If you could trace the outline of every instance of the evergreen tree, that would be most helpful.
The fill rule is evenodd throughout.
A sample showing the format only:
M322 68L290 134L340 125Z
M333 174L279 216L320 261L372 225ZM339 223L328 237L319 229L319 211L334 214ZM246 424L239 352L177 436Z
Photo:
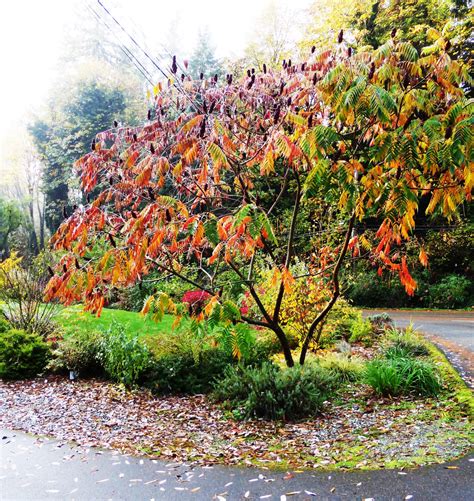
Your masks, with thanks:
M9 237L21 224L23 219L21 209L15 201L0 199L0 260L9 257L10 253Z
M189 61L189 72L193 78L199 78L202 71L205 79L215 75L220 76L223 72L221 63L216 57L214 48L212 45L208 30L204 30L199 32L197 44Z
M454 17L457 11L465 12L461 5L456 6L452 0L391 0L387 1L377 0L372 3L369 16L361 20L355 19L355 24L359 26L363 32L362 42L377 48L388 40L392 33L396 33L400 40L410 42L418 49L430 43L429 32L432 28L441 31L449 20L455 21ZM458 4L467 3L464 1L457 1Z
M74 184L75 175L73 169L74 161L89 151L96 132L113 127L114 120L120 120L126 109L126 97L122 89L101 84L95 81L89 82L78 81L66 101L58 105L57 100L51 106L49 114L45 117L34 122L30 127L30 132L44 166L43 181L43 191L45 195L46 211L46 225L51 232L56 231L63 219L71 210L73 203L69 187Z

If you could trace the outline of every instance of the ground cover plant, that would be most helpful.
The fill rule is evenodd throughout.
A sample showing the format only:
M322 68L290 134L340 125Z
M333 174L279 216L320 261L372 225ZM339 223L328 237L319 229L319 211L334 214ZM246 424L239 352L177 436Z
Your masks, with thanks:
M281 319L282 302L300 280L314 284L323 296L319 307L311 311L297 357L302 365L319 329L340 295L340 273L345 259L365 252L380 274L387 270L397 276L408 294L414 294L416 282L409 272L404 244L409 241L422 200L428 216L454 218L463 202L470 199L472 187L472 104L467 101L463 88L471 82L467 67L449 56L450 41L434 29L429 32L434 43L420 50L399 38L395 30L385 43L373 51L347 45L342 31L336 47L322 52L310 50L304 63L285 61L281 70L250 68L244 78L212 78L193 80L184 72L179 84L156 85L146 124L138 127L116 126L95 136L89 153L77 161L84 192L94 199L77 209L61 226L53 239L55 249L64 251L46 291L48 298L66 302L83 301L88 309L100 313L115 287L128 287L142 280L152 270L177 277L211 296L204 310L197 314L198 320L211 316L215 307L226 313L220 319L228 325L244 322L271 330L279 340L287 366L293 366L295 355ZM302 214L318 221L320 213L327 216L315 245L302 254L295 235L304 227ZM165 311L181 316L184 306L163 293L148 299L143 310L160 318ZM272 307L265 307L258 284L265 268L269 268L278 291ZM257 306L258 315L242 314L231 294L237 284ZM294 275L291 270L297 254L308 270L302 275ZM376 232L365 232L365 222L378 220ZM426 266L429 260L423 247L418 253L420 262ZM170 69L177 75L176 57Z

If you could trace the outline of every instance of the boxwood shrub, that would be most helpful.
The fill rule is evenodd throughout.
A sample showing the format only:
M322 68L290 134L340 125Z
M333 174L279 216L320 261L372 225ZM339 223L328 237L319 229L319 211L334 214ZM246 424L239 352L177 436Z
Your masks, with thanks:
M12 329L0 334L0 378L9 379L22 379L38 376L45 368L50 356L50 346L38 335L17 329Z

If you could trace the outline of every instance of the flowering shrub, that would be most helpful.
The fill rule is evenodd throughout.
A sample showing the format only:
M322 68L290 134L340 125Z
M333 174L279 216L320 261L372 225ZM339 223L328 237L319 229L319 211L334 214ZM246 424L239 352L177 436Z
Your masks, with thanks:
M241 299L240 304L240 311L241 315L248 315L250 308L251 301L250 292L246 291L243 298Z
M182 302L187 304L190 314L194 315L198 315L203 309L206 303L212 295L207 292L199 290L193 290L185 293L182 298Z

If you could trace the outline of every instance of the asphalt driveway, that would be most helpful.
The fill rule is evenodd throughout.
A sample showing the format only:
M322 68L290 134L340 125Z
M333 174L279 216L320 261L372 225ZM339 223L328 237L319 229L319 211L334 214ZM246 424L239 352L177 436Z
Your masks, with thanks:
M126 456L116 452L82 448L59 441L35 437L19 432L0 430L0 500L5 501L81 500L87 501L116 500L207 500L228 501L269 499L281 501L306 500L434 500L467 501L474 500L474 457L470 456L451 463L407 470L385 470L335 473L319 471L293 472L219 466L194 468L188 465Z

